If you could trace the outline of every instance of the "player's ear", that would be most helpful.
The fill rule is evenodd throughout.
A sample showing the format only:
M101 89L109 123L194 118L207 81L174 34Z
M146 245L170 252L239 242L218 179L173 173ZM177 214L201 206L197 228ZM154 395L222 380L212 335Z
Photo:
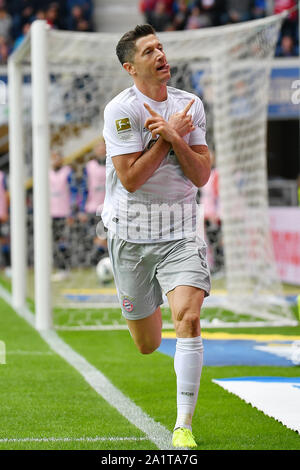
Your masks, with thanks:
M130 75L134 75L135 73L135 69L134 65L130 62L125 62L124 64L123 62L123 67Z

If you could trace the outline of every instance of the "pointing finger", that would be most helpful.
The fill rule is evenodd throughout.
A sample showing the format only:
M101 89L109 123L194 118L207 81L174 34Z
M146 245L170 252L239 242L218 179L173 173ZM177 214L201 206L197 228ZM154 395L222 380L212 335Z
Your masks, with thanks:
M186 106L183 111L183 114L187 114L187 113L195 101L195 99L192 99Z
M159 116L158 113L157 113L146 103L144 103L144 106L153 117Z

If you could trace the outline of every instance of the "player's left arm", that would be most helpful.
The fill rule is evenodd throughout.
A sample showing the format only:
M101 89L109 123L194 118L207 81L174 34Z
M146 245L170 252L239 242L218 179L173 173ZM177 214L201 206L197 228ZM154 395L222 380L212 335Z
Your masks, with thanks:
M211 161L209 149L206 145L195 145L189 146L182 137L177 134L172 139L172 146L185 176L198 188L204 186L207 182L210 176L211 168Z

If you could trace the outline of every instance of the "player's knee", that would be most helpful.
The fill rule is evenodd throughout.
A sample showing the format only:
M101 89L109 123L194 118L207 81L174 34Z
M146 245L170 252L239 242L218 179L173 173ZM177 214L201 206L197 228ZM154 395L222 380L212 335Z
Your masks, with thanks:
M159 347L161 343L161 338L159 339L155 339L157 340L148 343L146 342L141 343L137 345L139 350L141 354L146 355L153 353Z
M193 335L197 334L200 324L200 313L191 311L188 309L179 310L175 318L176 320L177 330L184 330L185 333L189 333Z

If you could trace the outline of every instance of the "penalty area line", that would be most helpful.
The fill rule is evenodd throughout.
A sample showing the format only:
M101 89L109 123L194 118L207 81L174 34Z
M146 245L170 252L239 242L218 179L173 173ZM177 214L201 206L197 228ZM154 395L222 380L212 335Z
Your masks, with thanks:
M0 285L0 295L20 317L27 321L40 335L49 346L54 351L79 372L86 381L109 405L113 407L132 424L146 435L148 440L152 441L160 450L172 450L172 433L161 424L152 418L111 383L102 372L91 364L83 357L62 340L54 330L50 330L40 331L35 329L35 321L33 313L28 309L15 309L13 305L11 295Z

